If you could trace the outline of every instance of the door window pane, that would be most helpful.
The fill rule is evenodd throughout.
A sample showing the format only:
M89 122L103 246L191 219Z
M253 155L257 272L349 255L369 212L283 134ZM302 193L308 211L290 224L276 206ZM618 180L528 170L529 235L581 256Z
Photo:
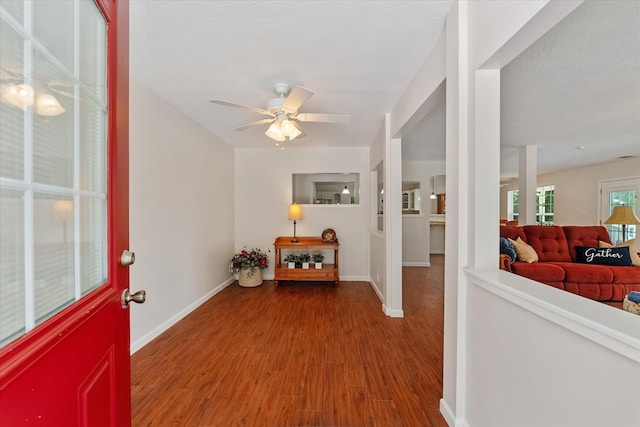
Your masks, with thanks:
M35 194L34 199L34 267L35 301L35 313L36 323L40 323L51 315L73 302L75 297L74 284L75 271L74 248L74 211L73 200L69 197L64 198L45 194Z
M73 70L74 62L74 2L67 0L57 0L55 1L36 1L32 2L33 12L33 33L36 39L68 70Z
M33 119L34 125L33 137L34 165L34 182L69 187L73 186L74 148L74 127L73 100L71 96L58 93L54 96L64 110L60 114L52 115L41 115L34 109ZM61 71L57 70L54 65L41 54L36 52L34 56L34 62L39 78L33 81L36 92L36 108L42 96L51 96L50 85L69 88L73 86Z
M634 190L628 190L626 191L613 191L609 193L609 210L610 214L613 213L614 207L619 206L632 206L634 212L637 212L637 192ZM623 225L619 224L610 224L608 225L610 237L613 243L617 243L636 238L637 225L624 225L624 231L623 229Z
M23 164L24 110L16 105L20 98L17 92L21 89L19 87L24 81L23 58L23 47L24 43L22 37L8 25L0 25L0 64L2 64L0 72L0 177L22 179L24 169Z
M105 69L104 65L106 62L106 45L105 41L106 33L105 23L101 14L95 6L90 2L80 2L80 30L82 34L80 41L80 52L79 77L84 89L90 92L100 104L105 104L106 96L106 86Z
M80 125L80 142L79 147L80 153L80 184L80 189L84 190L104 192L106 187L105 173L106 169L106 113L103 108L97 105L89 99L81 96L79 113Z
M0 322L0 346L9 339L25 332L25 264L24 257L25 253L24 232L24 191L0 190Z
M80 277L81 293L83 295L105 283L106 279L106 222L106 200L100 199L83 198L80 202Z

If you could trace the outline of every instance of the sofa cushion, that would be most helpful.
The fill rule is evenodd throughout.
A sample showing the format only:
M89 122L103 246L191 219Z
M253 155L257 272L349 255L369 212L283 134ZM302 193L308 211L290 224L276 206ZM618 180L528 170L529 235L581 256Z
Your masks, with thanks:
M614 267L612 266L608 268L612 271L613 275L612 283L637 285L640 286L640 267Z
M526 242L533 247L537 254L539 262L571 262L571 258L568 247L566 238L562 228L558 226L549 226L527 225L522 227L526 236Z
M526 243L518 236L517 240L507 239L514 247L517 254L517 260L529 263L538 262L538 256L535 250L531 246Z
M513 272L519 275L536 281L545 283L556 282L562 282L565 278L565 272L562 267L549 263L528 263L520 261L516 261L512 265Z
M618 244L612 247L621 247L625 246L629 247L632 264L636 266L640 266L640 257L637 252L638 248L636 244L636 239L632 239L625 242ZM611 244L603 241L599 241L599 247L604 248L608 248L613 246Z
M610 267L602 265L598 265L565 262L561 263L553 263L562 268L565 273L565 282L581 283L610 284L613 282L613 273ZM629 268L627 267L616 267L619 268Z
M500 232L500 236L505 238L515 240L519 237L526 242L526 237L524 231L522 227L514 226L508 226L504 225L499 227Z
M594 283L585 283L565 282L565 290L590 299L600 301L621 301L624 297L624 285L619 285L608 283L604 284Z
M610 237L607 230L604 226L563 226L562 228L566 237L567 242L571 259L573 262L577 261L575 247L578 246L589 246L598 247L600 241L611 243Z
M575 246L577 261L578 263L614 266L632 266L629 247L623 247L615 248L613 247L605 248L586 246Z

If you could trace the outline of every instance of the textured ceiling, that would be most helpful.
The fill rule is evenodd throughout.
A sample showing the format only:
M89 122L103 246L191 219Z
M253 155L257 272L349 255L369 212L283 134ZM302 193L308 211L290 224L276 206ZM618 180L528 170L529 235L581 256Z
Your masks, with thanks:
M233 128L264 117L259 114L209 103L212 98L263 108L274 95L273 85L278 82L304 86L316 93L299 111L303 112L351 114L352 119L349 125L306 123L301 124L308 136L288 144L292 146L368 146L379 131L384 114L391 110L439 35L452 1L167 1L131 0L131 73L134 78L225 141L237 147L275 146L263 133L266 127L232 132ZM518 146L538 145L539 173L544 173L608 161L621 156L640 156L640 1L588 1L502 70L502 178L517 177ZM417 160L444 160L445 108L443 103L403 138L403 158Z
M550 172L609 161L624 156L640 156L640 1L587 1L502 70L501 128L502 174L504 178L517 176L518 146L538 145L539 173Z
M442 31L445 17L453 1L162 1L132 0L130 23L131 74L144 85L227 142L237 147L257 147L274 146L274 142L263 134L267 126L237 132L231 129L265 117L256 113L209 103L212 97L265 109L269 99L276 97L272 87L279 82L303 86L316 93L299 112L350 114L351 124L302 123L302 128L308 135L289 144L305 146L369 146L379 130L385 114L391 110Z

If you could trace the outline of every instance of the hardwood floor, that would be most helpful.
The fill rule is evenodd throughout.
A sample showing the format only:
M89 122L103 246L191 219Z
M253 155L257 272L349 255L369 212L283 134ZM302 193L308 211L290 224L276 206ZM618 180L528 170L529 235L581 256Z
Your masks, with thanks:
M447 426L438 409L442 391L443 288L443 256L433 256L430 268L410 267L403 269L405 318L388 318L381 312L381 302L367 282L342 282L338 288L322 283L283 283L277 288L268 280L259 288L240 288L237 283L228 287L132 356L132 426L411 426Z

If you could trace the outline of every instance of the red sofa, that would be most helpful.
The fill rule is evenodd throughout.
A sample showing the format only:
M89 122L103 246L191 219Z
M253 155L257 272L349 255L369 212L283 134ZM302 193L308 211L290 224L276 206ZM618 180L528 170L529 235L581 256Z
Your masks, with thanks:
M526 225L521 227L507 226L500 226L500 236L514 240L519 237L537 252L538 262L529 263L521 261L507 262L505 269L514 273L594 300L611 301L622 301L630 291L640 291L640 266L617 266L591 265L576 263L576 246L599 246L599 241L612 243L605 226L548 226Z

